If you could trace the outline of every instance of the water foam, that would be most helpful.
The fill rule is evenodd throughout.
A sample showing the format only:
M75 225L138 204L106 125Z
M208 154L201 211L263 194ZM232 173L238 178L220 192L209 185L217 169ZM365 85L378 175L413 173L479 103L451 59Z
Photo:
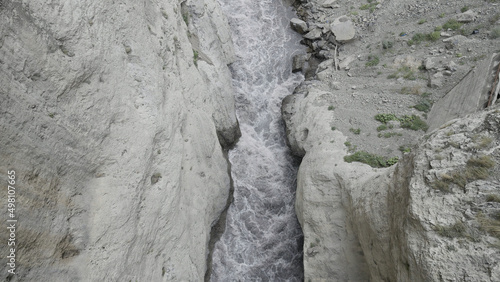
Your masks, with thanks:
M242 135L236 147L229 153L234 183L234 200L227 212L226 229L219 242L214 245L211 281L302 281L302 234L294 212L294 196L297 165L285 143L285 135L280 113L281 102L303 79L303 75L291 73L291 60L294 55L304 51L299 42L301 37L289 29L289 20L293 15L292 10L279 0L221 0L221 5L230 22L233 33L233 39L238 59L231 67L236 94L236 107Z

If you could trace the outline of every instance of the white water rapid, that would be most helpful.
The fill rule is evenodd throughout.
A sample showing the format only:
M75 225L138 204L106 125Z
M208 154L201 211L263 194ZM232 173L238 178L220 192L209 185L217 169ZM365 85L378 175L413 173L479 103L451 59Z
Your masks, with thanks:
M304 52L304 47L299 44L301 37L290 29L289 21L294 15L290 7L280 0L221 0L221 4L232 28L233 38L238 59L231 67L236 94L237 113L242 135L237 145L229 153L229 159L232 165L232 176L234 183L234 200L227 212L226 229L213 249L211 281L303 281L302 252L302 233L295 215L294 206L295 185L297 162L291 155L285 143L285 134L280 112L281 102L284 97L292 93L295 87L303 80L303 75L291 73L291 62L294 55Z

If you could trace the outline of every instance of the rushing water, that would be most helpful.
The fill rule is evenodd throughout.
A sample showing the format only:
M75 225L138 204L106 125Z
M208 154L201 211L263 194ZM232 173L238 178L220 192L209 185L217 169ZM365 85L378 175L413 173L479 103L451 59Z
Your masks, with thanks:
M229 153L234 183L234 201L227 211L226 229L220 240L214 245L211 281L303 281L302 254L302 234L294 212L295 181L297 166L286 145L284 129L280 114L281 101L303 80L302 75L291 73L291 61L293 56L304 51L299 43L300 37L289 28L289 21L293 14L290 8L280 0L220 0L233 32L233 39L238 59L232 66L233 82L235 87L237 112L242 135L236 147Z

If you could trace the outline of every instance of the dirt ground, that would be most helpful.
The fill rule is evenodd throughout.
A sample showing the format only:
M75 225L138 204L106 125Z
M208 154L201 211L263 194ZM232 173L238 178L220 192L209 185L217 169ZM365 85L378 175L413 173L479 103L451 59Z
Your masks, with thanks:
M473 0L469 1L416 1L412 0L378 1L321 0L300 4L307 9L297 8L298 14L311 26L324 27L340 16L347 15L355 25L356 35L353 40L338 45L338 58L341 66L348 66L337 71L333 65L320 65L315 75L307 82L333 94L332 103L328 107L335 113L331 128L342 131L347 136L352 150L363 150L385 156L399 156L417 142L419 137L426 133L423 129L415 131L400 127L400 122L392 121L386 124L387 129L377 128L383 124L373 118L378 114L393 114L399 117L416 115L425 121L433 102L442 97L485 58L491 54L500 51L500 1ZM469 22L456 22L455 19L465 19ZM320 79L323 83L313 82Z

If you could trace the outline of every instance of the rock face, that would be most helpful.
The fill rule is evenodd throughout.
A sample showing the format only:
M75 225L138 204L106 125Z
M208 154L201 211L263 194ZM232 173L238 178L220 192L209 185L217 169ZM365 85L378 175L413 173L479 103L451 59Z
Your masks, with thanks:
M423 138L420 146L403 158L397 165L383 169L376 169L360 163L345 163L342 157L346 154L345 137L339 130L328 130L331 118L326 118L321 92L310 91L307 95L295 94L286 98L283 104L283 114L287 127L288 142L295 154L304 156L298 173L296 211L304 233L304 257L305 281L368 281L475 281L496 281L500 279L499 221L500 203L500 189L498 173L500 160L499 132L500 122L500 110L492 110L459 120Z
M434 130L442 125L446 122L477 111L484 108L488 102L487 98L493 84L494 80L500 61L500 54L493 54L488 58L481 62L478 68L472 70L454 87L441 99L435 104L429 114L429 120L430 130ZM455 68L454 63L448 66L450 70ZM432 82L440 78L429 78Z
M210 229L226 206L230 182L222 146L230 146L238 138L239 130L235 115L230 73L226 65L235 60L228 25L215 0L190 0L180 3L176 1L129 1L117 3L109 1L53 1L48 5L42 1L17 2L3 1L0 7L0 80L1 85L0 146L0 175L3 183L7 183L7 170L16 170L17 205L16 214L19 219L16 281L202 281L205 273ZM7 270L5 263L2 267L2 277L6 280ZM7 238L6 229L2 227L1 238ZM1 250L5 255L7 246L3 243Z

